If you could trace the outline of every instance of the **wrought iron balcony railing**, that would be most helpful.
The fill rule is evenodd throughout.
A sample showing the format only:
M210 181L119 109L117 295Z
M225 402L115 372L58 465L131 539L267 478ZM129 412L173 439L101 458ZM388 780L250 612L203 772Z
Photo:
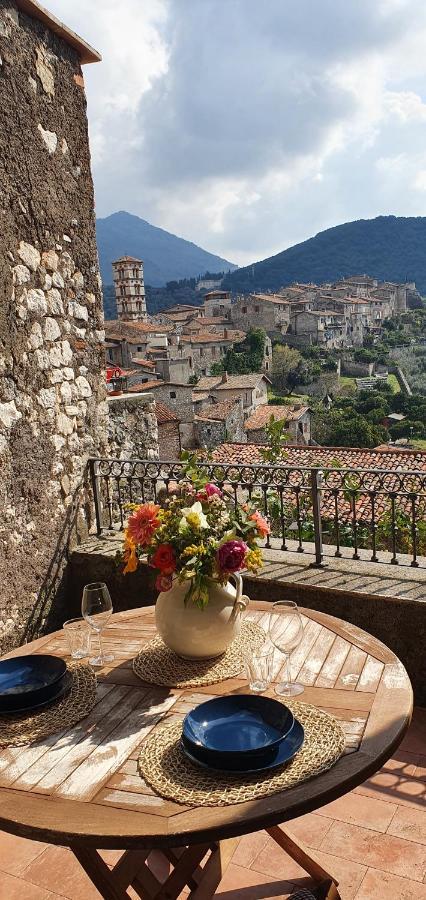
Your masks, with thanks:
M218 464L207 462L200 464L209 479L227 492L236 505L251 499L269 519L272 531L264 546L313 554L315 564L320 565L325 556L348 556L356 560L363 558L373 562L408 563L412 566L426 565L426 472L403 470L328 468L312 468L278 465ZM89 461L98 533L124 528L129 504L159 499L186 481L185 464L180 461L95 459Z

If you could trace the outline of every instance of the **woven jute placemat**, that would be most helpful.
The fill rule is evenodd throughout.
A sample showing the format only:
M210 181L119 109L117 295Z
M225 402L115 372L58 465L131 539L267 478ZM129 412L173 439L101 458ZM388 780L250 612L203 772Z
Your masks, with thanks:
M137 676L146 682L158 685L181 688L213 684L239 675L244 665L244 654L248 651L253 651L261 647L265 640L266 636L262 628L254 622L246 621L242 623L240 632L223 655L218 658L205 660L186 660L178 656L164 644L161 638L157 636L146 644L133 661L133 670Z
M68 665L68 673L70 681L70 688L68 693L61 699L30 714L26 713L16 716L0 716L0 750L9 747L16 747L34 743L54 733L69 729L86 716L92 709L96 702L96 690L97 682L95 672L88 664L80 664Z
M146 740L138 760L138 770L145 782L160 796L180 804L192 806L224 806L263 798L283 791L309 779L329 769L341 756L345 747L345 736L339 724L333 717L314 707L300 702L289 702L288 705L305 730L305 738L303 746L291 761L274 770L256 775L230 775L204 769L190 762L181 748L180 740L183 723L173 720L156 728Z

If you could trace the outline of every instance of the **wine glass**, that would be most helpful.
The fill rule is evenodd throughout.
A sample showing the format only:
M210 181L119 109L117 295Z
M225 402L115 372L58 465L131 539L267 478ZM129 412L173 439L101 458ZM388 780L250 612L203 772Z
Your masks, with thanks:
M269 636L272 643L285 656L286 680L276 686L275 691L278 695L291 697L301 693L305 690L302 685L297 683L292 683L289 661L289 657L292 651L298 647L303 637L303 622L296 603L292 601L280 601L273 604L269 622Z
M99 655L90 659L90 663L95 666L102 666L114 659L113 653L103 653L101 638L101 633L111 617L113 610L111 598L106 584L101 582L96 582L86 585L83 590L82 609L82 614L84 618L97 634L99 643Z

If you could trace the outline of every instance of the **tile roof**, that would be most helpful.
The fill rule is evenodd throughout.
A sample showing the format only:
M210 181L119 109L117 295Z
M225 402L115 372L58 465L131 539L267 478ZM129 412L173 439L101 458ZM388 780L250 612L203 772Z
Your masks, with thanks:
M154 369L155 367L155 362L145 359L132 358L132 364L138 366L145 368Z
M258 386L260 381L264 380L269 384L271 384L270 379L265 375L261 373L250 373L252 374L240 375L228 375L227 381L223 382L221 381L215 388L215 390L243 389L248 388L253 389Z
M250 295L250 300L259 300L263 302L267 302L275 304L284 305L288 305L289 301L282 296L276 295L263 294L256 294Z
M294 421L300 418L303 414L307 412L309 408L308 406L302 406L297 409L293 406L273 405L269 405L265 404L257 407L251 415L246 421L244 426L246 431L262 429L270 420L272 415L276 421L280 421L284 419L287 421Z
M225 421L231 412L236 409L236 404L234 400L227 400L214 404L214 403L207 407L202 409L195 418L200 420L217 421Z
M284 449L282 464L300 471L315 467L322 467L328 469L349 469L386 470L395 473L395 480L389 475L384 476L385 484L376 496L375 505L375 513L376 517L389 512L389 490L401 491L400 473L411 472L426 473L426 451L404 450L394 447L376 448L372 450L361 448L296 446L287 444ZM260 452L262 445L248 444L224 443L212 451L212 462L224 465L253 465L264 464ZM339 490L339 522L350 525L353 517L352 500L341 487L341 475L334 476L332 470L327 482L328 488L323 489L321 497L321 516L327 520L332 520L335 514L335 501L332 490L334 481ZM372 516L371 501L368 488L368 479L374 480L374 475L367 475L366 487L357 494L355 501L357 520L369 523ZM411 515L411 501L408 494L397 498L398 510ZM284 495L289 494L290 501L294 500L294 490L284 487Z
M137 393L138 392L150 390L154 388L164 384L163 380L152 380L146 382L135 384L128 388L128 392L133 392Z
M179 422L179 418L167 405L160 401L156 399L155 404L156 416L158 424L163 424L166 422L174 421Z
M131 256L126 255L119 258L112 263L114 265L115 263L126 262L135 262L140 263L143 261L138 258Z
M426 451L412 450L403 450L399 448L373 449L337 447L324 447L297 445L285 445L285 465L306 467L321 466L331 467L338 462L341 467L348 468L390 469L397 471L421 471L426 472ZM214 449L212 455L214 461L225 463L262 463L262 458L257 444L226 443Z
M226 336L224 332L210 332L191 334L185 334L181 336L181 341L187 343L204 343L237 342L242 341L246 336L245 332L238 330L227 329Z
M204 376L199 379L198 383L194 387L194 392L203 391L208 391L213 389L218 390L222 389L227 390L235 388L255 388L263 378L270 384L271 383L268 377L262 373L251 373L244 375L227 375L227 380L222 382L222 375L216 376Z
M202 376L194 387L194 392L209 390L214 387L221 382L221 375L217 376Z
M208 392L198 391L200 392L193 391L192 396L192 401L195 403L203 401L209 398L209 396L210 396Z

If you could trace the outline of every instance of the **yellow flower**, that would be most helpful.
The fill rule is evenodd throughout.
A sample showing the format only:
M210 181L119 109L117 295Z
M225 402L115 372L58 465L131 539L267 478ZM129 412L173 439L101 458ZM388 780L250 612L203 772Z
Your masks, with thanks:
M183 558L190 558L193 556L202 556L206 554L207 550L203 543L197 545L190 545L182 551L181 556Z
M254 572L261 568L263 564L263 560L262 553L260 548L256 548L250 550L247 554L245 560L245 566L247 570Z

